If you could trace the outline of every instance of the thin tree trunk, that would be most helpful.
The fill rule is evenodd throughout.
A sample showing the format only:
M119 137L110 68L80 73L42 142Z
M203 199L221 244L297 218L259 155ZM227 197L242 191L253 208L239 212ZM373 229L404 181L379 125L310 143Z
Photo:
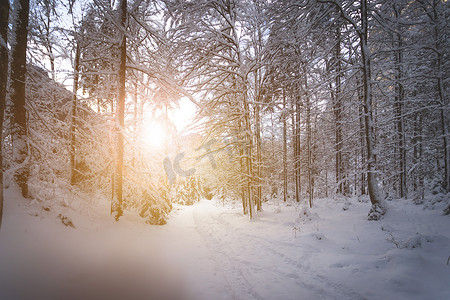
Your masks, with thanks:
M248 206L249 218L252 219L254 210L253 188L253 184L252 180L253 176L252 155L252 145L251 128L249 110L249 105L245 90L243 93L244 123L245 132L244 145L244 152L245 166L246 186L246 190L248 197Z
M113 212L115 212L115 219L118 220L123 214L122 202L123 188L123 173L124 151L124 119L125 101L126 93L125 89L126 73L126 59L127 55L126 42L126 35L125 33L126 29L127 7L127 0L121 0L120 7L120 20L121 38L119 50L120 52L120 56L118 76L118 102L116 108L116 135L115 176L115 182L114 184L115 190L113 202Z
M260 109L260 103L258 103L258 99L257 99L255 115L256 123L255 129L256 141L256 161L257 167L256 165L257 171L256 178L255 182L257 191L256 196L256 207L258 212L261 211L262 202L261 201L262 196L261 181L261 168L262 160L261 137L261 132Z
M414 132L412 140L413 146L414 144L413 151L413 156L414 160L413 162L416 166L414 173L414 193L415 191L414 199L423 199L423 179L424 177L422 167L422 119L421 114L417 113L414 119Z
M450 175L449 156L450 158L449 149L448 137L447 116L446 109L448 100L445 94L444 88L443 77L443 59L441 50L440 39L439 35L437 21L438 23L437 9L438 8L434 7L434 18L435 46L437 54L437 87L439 99L440 120L441 126L441 131L443 146L444 169L443 188L448 192L450 192Z
M360 130L359 128L360 136L360 147L361 169L361 174L360 191L361 195L365 195L366 193L366 157L365 148L366 148L365 144L364 123L364 117L362 109L362 106L358 106L359 120L359 124ZM357 78L358 93L358 97L359 103L363 103L363 94L360 87L360 82Z
M291 100L293 101L290 101L291 121L291 134L292 140L291 138L292 150L292 166L293 172L292 177L293 181L293 185L295 189L294 191L294 195L295 201L299 201L298 185L297 176L297 168L296 170L297 162L296 164L297 156L297 137L296 132L297 134L296 125L296 107L295 100Z
M295 179L295 194L296 202L300 202L301 198L301 170L300 166L301 160L301 149L300 126L300 108L301 104L299 98L295 97L295 112L294 135L294 165L295 173L294 171Z
M137 82L134 86L133 105L133 140L135 145L137 145L138 143L137 138L138 140L138 134L137 127L138 119L137 121L138 115L138 87ZM138 151L137 152L136 146L132 147L131 165L134 169L136 163ZM165 123L164 126L165 134L167 134L166 125ZM167 107L166 105L165 113L165 117L167 117ZM163 156L167 156L167 152L165 152Z
M243 141L242 141L239 136L239 161L238 159L239 164L239 168L241 175L239 178L240 182L241 192L241 197L244 215L248 213L248 202L246 196L246 191L245 184L246 180L245 175L245 166L244 149L245 145ZM239 119L237 124L238 128L238 132L242 132L242 128L243 128L241 119Z
M287 172L287 128L286 119L287 115L286 108L286 98L284 90L283 91L283 110L282 114L283 130L283 199L285 203L287 200L287 188L288 190L287 181L288 177Z
M77 171L76 168L76 145L75 147L76 141L76 125L77 103L77 95L79 80L79 74L80 52L80 41L77 40L76 43L77 43L74 61L74 71L73 88L72 103L71 112L70 135L70 151L69 149L70 155L70 181L72 185L75 184Z
M307 169L308 191L308 197L310 209L312 206L313 192L313 188L312 165L312 139L311 134L312 136L311 123L311 106L310 99L308 93L308 88L306 68L304 67L305 84L306 116L306 120L307 150Z
M340 30L339 26L336 30L336 44L334 56L335 62L335 69L336 73L335 82L335 100L334 110L335 118L335 160L336 179L337 189L337 193L341 194L344 192L343 185L343 173L342 150L342 106L341 83L341 39Z
M27 116L25 100L26 59L26 55L28 34L29 6L29 0L15 0L14 4L15 10L13 29L13 37L11 47L11 65L10 76L11 84L12 118L11 122L12 134L13 160L16 170L14 174L14 179L21 191L23 197L29 197L28 182L29 176L28 153L27 128Z
M46 16L47 18L45 27L46 29L45 43L45 47L47 48L48 53L48 57L50 64L50 71L52 80L56 80L55 67L55 58L53 52L53 46L50 37L51 17L52 15L49 7Z
M3 141L3 126L4 116L6 97L7 81L8 67L8 59L7 36L8 27L9 11L9 0L2 0L0 3L0 70L2 70L0 73L0 133L1 141ZM2 146L3 142L0 142L0 229L2 224L3 208L3 157Z

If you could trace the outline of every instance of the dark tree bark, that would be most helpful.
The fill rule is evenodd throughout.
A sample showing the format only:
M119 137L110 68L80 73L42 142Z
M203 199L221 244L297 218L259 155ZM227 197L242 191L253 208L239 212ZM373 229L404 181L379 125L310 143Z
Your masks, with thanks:
M11 124L12 145L13 149L13 160L16 170L14 174L14 180L20 189L23 197L29 197L28 184L29 175L27 133L27 116L25 100L26 59L28 29L29 13L29 0L16 0L14 3L15 12L13 26L13 36L11 46L11 68L10 72L11 88L11 98L12 106L11 111L12 115Z
M3 129L4 112L5 108L6 94L7 85L8 63L7 33L8 28L9 10L9 0L1 0L0 3L0 70L2 70L0 73L0 137L2 137ZM2 143L0 143L0 229L2 224L3 208L3 162ZM0 139L3 141L3 138Z

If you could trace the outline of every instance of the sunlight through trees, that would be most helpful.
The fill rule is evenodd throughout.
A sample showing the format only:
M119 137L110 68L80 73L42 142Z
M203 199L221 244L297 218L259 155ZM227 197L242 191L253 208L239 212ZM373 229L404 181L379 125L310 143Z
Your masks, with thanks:
M1 6L2 66L11 68L8 78L1 78L1 103L9 101L5 108L1 105L3 124L3 169L11 174L25 197L39 198L42 186L97 191L111 198L111 212L118 221L124 210L138 208L151 224L166 222L173 201L192 202L182 195L188 194L198 200L206 194L238 202L251 220L261 212L265 201L280 197L285 201L306 202L312 207L316 198L367 195L373 205L368 219L379 219L387 209L386 199L411 198L420 204L427 193L450 193L450 173L448 72L449 40L445 34L448 30L448 1L320 0L313 1L209 0L192 1L172 0L144 1L33 1L16 0L7 23L9 9L6 2ZM8 40L5 30L11 30Z

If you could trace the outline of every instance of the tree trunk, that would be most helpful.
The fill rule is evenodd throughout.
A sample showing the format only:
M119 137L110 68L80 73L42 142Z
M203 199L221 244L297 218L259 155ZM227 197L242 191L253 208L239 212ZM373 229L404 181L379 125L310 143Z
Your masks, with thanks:
M415 196L414 194L414 199L417 200L421 199L422 201L424 196L423 191L424 191L423 186L423 180L424 178L422 164L422 135L423 130L422 117L418 112L414 118L414 123L412 143L414 145L413 150L413 164L417 166L414 171L414 175L413 179L414 185L413 185Z
M136 82L134 86L133 105L133 139L134 145L138 144L138 133L137 128L138 106L138 87ZM136 157L138 153L137 149L136 151L136 145L132 149L131 161L131 165L134 169L136 162ZM167 121L167 103L165 106L165 120L164 127L165 133L166 135L168 131L166 130L167 126L166 127ZM167 142L164 144L166 145L165 150L164 156L167 156Z
M433 13L434 21L433 19L435 44L437 59L436 67L437 65L437 82L438 98L440 114L441 131L443 147L444 170L443 187L446 192L450 192L450 173L449 158L450 158L448 138L449 134L448 135L447 118L446 108L448 105L448 98L445 94L444 88L443 75L444 72L443 67L444 59L441 50L441 40L443 39L440 35L438 25L439 21L436 4L434 2Z
M115 165L114 184L115 191L114 194L112 210L115 214L114 218L118 221L123 214L122 202L123 190L123 173L124 151L124 119L125 101L126 93L125 89L126 73L126 60L127 56L126 41L126 35L125 33L126 29L127 7L127 0L121 0L120 7L120 23L121 37L119 49L120 55L118 77L118 102L116 106L116 116L115 120L116 130Z
M44 47L47 49L48 53L48 57L50 64L50 71L52 80L55 80L56 76L55 71L55 58L53 52L53 48L52 41L50 36L51 24L51 15L52 17L51 8L47 7L45 12L46 16L45 33L43 39L44 37ZM47 4L50 5L50 3Z
M241 196L243 208L243 213L246 214L248 213L248 203L246 195L246 191L245 184L246 180L245 175L245 166L244 149L245 145L243 141L240 141L239 154L240 160L239 158L241 177L240 179L241 183ZM242 132L242 121L238 119L238 132Z
M1 141L3 141L3 126L5 106L7 85L8 63L7 33L8 29L9 9L9 0L2 0L0 3L0 70L2 70L0 73L0 133ZM0 229L2 224L3 208L3 163L2 142L0 142Z
M343 178L342 145L343 141L342 136L342 106L341 83L341 39L340 30L339 26L336 30L336 44L334 56L336 77L335 78L335 90L334 95L335 101L334 105L335 123L335 169L336 175L337 193L342 194L344 191L343 184L344 186Z
M306 68L304 67L305 84L305 88L306 120L307 150L307 169L308 191L308 195L309 205L311 209L312 207L313 192L314 186L313 188L312 161L312 145L311 114L311 106L310 99L308 93L308 88Z
M256 169L257 167L256 174L256 178L255 182L257 191L256 196L256 207L258 212L261 211L262 207L262 202L261 173L262 156L261 141L261 131L260 110L260 106L259 99L257 99L256 106L255 114L256 124L255 128L256 142L256 165L257 163Z
M433 42L432 46L435 54L436 54L436 61L434 65L437 73L436 80L438 97L437 100L439 108L440 130L441 131L443 159L444 163L444 170L442 186L446 192L450 192L450 153L448 137L449 137L447 108L449 99L444 88L445 60L442 52L445 47L445 38L447 37L446 33L447 23L445 11L447 5L446 1L441 1L435 0L427 2L420 0L416 2L420 3L424 12L428 17L430 22L429 24L433 29Z
M359 127L360 137L359 136L360 144L360 152L361 164L360 168L361 173L360 192L361 195L365 195L367 193L366 190L366 155L365 151L366 145L365 146L364 121L364 115L362 109L362 105L358 106L359 122ZM361 91L359 78L358 80L357 78L358 94L358 99L360 103L363 103L363 92Z
M403 40L401 34L399 33L401 29L397 27L397 31L395 34L395 40L397 48L395 51L396 75L395 90L395 111L397 124L398 152L399 173L398 177L399 181L399 194L400 198L406 197L406 154L405 143L404 124L403 107L404 97L403 76L403 48ZM395 17L398 19L400 15L399 9L395 4L393 10L394 8Z
M296 202L300 202L301 198L301 170L300 166L301 158L301 150L300 127L300 107L301 105L299 97L295 97L295 123L293 123L294 131L294 168L295 190L295 196Z
M371 72L371 64L370 51L368 47L368 15L367 0L361 0L361 24L362 28L360 32L360 45L362 57L363 75L363 80L364 100L363 105L364 115L367 164L367 176L368 192L370 200L373 206L380 206L382 205L378 190L377 181L375 170L376 157L375 154L375 146L374 127L372 111Z
M77 43L74 61L74 71L73 88L72 103L71 112L70 135L70 151L69 149L70 155L70 181L72 185L75 184L77 171L76 168L76 145L75 147L76 141L76 125L77 103L77 95L79 79L79 73L80 51L80 41L77 40L76 43Z
M252 219L254 210L253 188L253 184L252 180L253 176L252 155L252 142L251 131L250 116L249 105L245 90L244 88L243 97L244 119L244 128L245 132L244 137L244 157L245 161L246 191L248 198L248 206L249 218Z
M286 98L284 90L283 91L283 110L282 114L283 130L283 198L285 203L287 200L287 188L288 190L287 181L288 177L287 172L287 128L286 119L287 115L286 108Z
M29 6L29 0L15 0L14 4L15 12L13 27L13 37L11 47L11 68L10 72L11 88L12 116L11 123L11 130L13 153L13 160L16 169L14 175L14 180L20 189L23 197L29 197L28 184L29 175L28 154L27 127L27 116L25 100L26 59L27 42L28 34Z

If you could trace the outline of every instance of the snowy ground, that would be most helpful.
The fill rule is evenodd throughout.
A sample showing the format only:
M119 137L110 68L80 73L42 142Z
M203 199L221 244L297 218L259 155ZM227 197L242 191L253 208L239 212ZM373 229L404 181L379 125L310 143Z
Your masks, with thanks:
M204 200L190 207L175 207L167 226L146 226L136 213L128 212L120 222L114 222L109 214L109 203L101 198L68 199L61 196L58 201L31 202L21 199L11 188L6 191L4 224L0 232L0 299L409 299L450 299L450 217L437 210L425 210L406 200L391 200L389 213L380 221L366 221L369 204L351 200L316 200L312 210L301 206L272 202L264 203L264 210L252 222L242 215L241 207L223 206L213 201Z

